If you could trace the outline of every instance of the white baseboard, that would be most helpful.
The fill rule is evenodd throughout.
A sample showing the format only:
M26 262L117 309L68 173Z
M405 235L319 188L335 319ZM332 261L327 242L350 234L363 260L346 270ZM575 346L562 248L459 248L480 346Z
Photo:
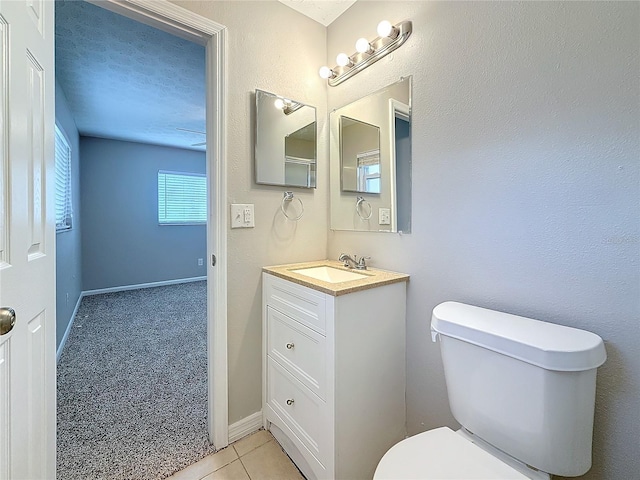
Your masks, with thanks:
M262 412L258 411L233 424L229 425L228 434L229 432L229 444L230 444L260 429L262 426L263 421L262 416Z
M84 295L84 292L81 292L76 303L75 307L73 311L62 339L56 353L56 364L59 360L61 355L69 335L73 324L82 299Z
M206 280L207 276L202 276L200 277L195 277L171 280L147 283L132 285L120 286L98 289L83 291L81 295L86 296L132 290L165 286L202 281Z

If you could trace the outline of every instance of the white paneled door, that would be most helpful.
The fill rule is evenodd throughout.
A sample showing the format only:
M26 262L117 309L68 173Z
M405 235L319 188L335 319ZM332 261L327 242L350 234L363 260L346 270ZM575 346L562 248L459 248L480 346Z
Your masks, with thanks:
M35 479L55 479L55 258L54 165L54 39L53 2L46 0L0 0L0 308L0 332L4 332L0 337L0 480ZM15 311L15 325L10 329L8 307Z

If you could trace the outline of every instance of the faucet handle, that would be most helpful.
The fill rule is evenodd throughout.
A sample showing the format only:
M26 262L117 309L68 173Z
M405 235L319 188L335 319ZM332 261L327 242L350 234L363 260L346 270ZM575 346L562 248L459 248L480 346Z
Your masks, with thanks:
M356 256L354 256L357 262L357 264L356 268L358 269L365 270L367 269L366 260L370 260L372 258L369 256L361 256L359 260L358 261Z

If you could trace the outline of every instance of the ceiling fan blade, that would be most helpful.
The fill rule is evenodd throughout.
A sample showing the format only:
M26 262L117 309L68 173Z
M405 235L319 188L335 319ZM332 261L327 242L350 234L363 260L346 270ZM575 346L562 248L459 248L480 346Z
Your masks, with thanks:
M193 144L190 146L199 146L206 145L206 142L203 142L199 143Z
M184 131L187 132L200 134L204 135L206 134L205 132L197 131L194 130L177 127L176 126L176 130Z

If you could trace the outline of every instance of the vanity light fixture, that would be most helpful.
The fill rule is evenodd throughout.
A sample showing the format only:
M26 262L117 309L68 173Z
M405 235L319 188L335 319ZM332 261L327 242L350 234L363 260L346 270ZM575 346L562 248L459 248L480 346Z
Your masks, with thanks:
M321 67L319 71L320 77L327 80L329 86L336 86L374 63L402 45L412 33L412 23L408 20L403 21L394 25L384 19L378 24L377 32L379 36L370 42L365 38L360 38L356 43L356 53L350 56L344 53L340 53L336 59L337 66L332 69L327 66Z
M301 108L304 105L288 99L279 97L274 101L274 105L277 109L282 110L285 115L289 115L294 112Z
M335 78L336 74L333 70L326 66L324 66L319 69L319 73L320 77L324 79Z
M364 54L364 53L368 54L372 54L374 51L374 49L366 38L361 38L356 41L356 42L355 46L358 53Z
M350 67L354 65L351 59L348 55L344 53L339 53L336 58L336 62L339 66L344 67Z

